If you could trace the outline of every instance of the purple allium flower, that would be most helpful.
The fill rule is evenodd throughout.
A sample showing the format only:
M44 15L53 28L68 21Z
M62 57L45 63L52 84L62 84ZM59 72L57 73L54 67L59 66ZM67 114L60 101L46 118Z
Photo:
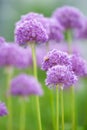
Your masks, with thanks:
M75 31L77 32L75 34L77 38L82 39L87 39L87 18L84 19L84 23L83 27Z
M4 46L3 44L0 48L0 67L1 67L5 66L6 60L7 48L8 45L6 43Z
M10 60L11 60L11 62L14 67L19 68L21 69L26 68L30 66L31 66L32 62L31 57L31 50L27 48L23 48L19 46L14 45L16 46L12 47L12 49L13 47L14 51L12 54L11 59L10 58L8 55L9 59ZM14 61L12 61L12 59L14 56ZM11 47L9 48L10 50L11 48Z
M60 66L62 65L58 65L54 66L47 71L46 85L48 86L53 85L54 85L54 86L59 84L60 85L61 84L65 87L69 87L76 83L77 79L77 77L74 73L74 72L70 70L72 69L70 69L68 65L68 67L64 65Z
M19 26L21 22L30 21L32 18L32 20L35 19L42 24L45 29L46 29L47 33L49 32L49 28L48 30L49 26L48 19L46 17L45 18L43 14L39 14L34 12L32 12L25 15L22 15L21 18L22 19L15 24L18 25L19 23Z
M19 22L24 22L26 19L28 21L32 19L36 19L37 21L42 23L45 24L44 21L45 23L45 18L43 14L35 13L36 12L32 12L28 13L24 15L21 16L21 20L18 22L16 23L19 24L21 23Z
M37 95L42 95L43 93L40 83L38 83L36 79L32 76L29 76L25 74L20 74L22 75L19 75L13 79L12 78L11 85L10 93L15 96L18 95L18 96L22 96Z
M32 19L37 19L39 22L43 20L44 18L43 14L39 14L34 12L31 12L26 14L21 16L21 20L16 23L16 25L21 24L19 23L23 22L27 20L28 21Z
M81 57L79 55L74 54L72 55L71 56L72 69L73 71L77 76L83 77L81 76L87 76L87 62Z
M8 114L7 107L6 109L5 103L1 102L0 103L0 116L4 116Z
M27 43L30 42L42 43L47 41L48 40L48 36L46 30L41 22L40 23L37 19L33 18L28 19L30 20L26 20L22 22L21 20L17 25L16 23L15 34L15 39L16 43L21 44L22 44L22 45Z
M49 27L49 40L56 40L54 41L58 42L64 39L63 32L63 28L59 22L55 19L54 18L50 18L48 19Z
M83 25L83 15L80 11L80 10L74 7L68 6L64 6L62 7L61 7L55 10L53 14L53 18L54 16L59 22L60 20L61 25L66 29L81 28Z
M60 65L71 65L70 59L68 53L60 51L56 50L58 49L53 49L52 51L48 52L48 53L44 58L42 64L42 69L47 71L48 69L54 66L59 64Z
M4 44L6 42L4 38L2 37L0 37L0 46Z
M13 66L19 68L25 68L29 66L30 62L29 56L29 52L27 51L25 51L27 50L21 47L16 44L7 44L5 45L0 47L0 67L7 66Z

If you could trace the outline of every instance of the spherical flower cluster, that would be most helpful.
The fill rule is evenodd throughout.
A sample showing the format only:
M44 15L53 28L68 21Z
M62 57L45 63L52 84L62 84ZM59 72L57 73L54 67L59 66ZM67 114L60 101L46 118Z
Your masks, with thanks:
M0 67L7 66L11 66L19 68L24 68L28 67L31 61L29 58L29 53L31 52L25 51L27 50L23 48L18 46L19 45L13 44L6 44L0 47Z
M37 95L42 95L43 93L40 83L38 83L36 79L32 76L29 76L25 74L20 74L22 75L19 75L13 79L12 78L11 85L10 93L15 96L18 95L18 96L22 96Z
M77 32L75 34L77 38L82 39L87 39L87 18L84 19L84 23L83 27L75 31Z
M4 116L8 114L7 107L6 109L5 103L1 102L0 103L0 116Z
M22 45L27 43L30 42L42 43L47 41L48 40L48 36L46 30L46 28L44 26L44 21L42 22L39 20L43 18L42 17L41 14L39 17L39 14L38 14L31 13L26 15L18 22L17 22L15 30L15 40L18 44L22 44Z
M22 22L28 21L32 19L32 20L35 19L42 24L44 28L45 28L47 33L49 33L49 25L48 18L44 17L44 15L43 14L39 14L34 12L31 12L25 15L22 15L21 18L21 20L16 23L16 25L20 24Z
M63 31L63 27L61 25L57 20L53 18L49 18L48 20L49 26L49 32L48 37L49 35L49 40L53 40L57 42L59 42L64 39Z
M87 63L83 58L78 55L73 54L72 56L71 54L71 58L72 68L73 72L78 76L82 77L83 76L87 76Z
M6 61L7 57L6 58L8 44L4 45L3 44L0 48L0 67L2 67L6 65ZM10 54L10 53L9 52L9 54Z
M57 19L59 22L60 20L61 25L66 29L81 28L83 25L83 16L81 12L79 12L81 11L77 9L77 8L69 6L64 6L62 7L61 7L55 10L53 14L53 17Z
M32 19L36 19L39 23L40 22L44 24L44 22L45 18L43 14L39 14L34 12L29 12L31 13L28 13L24 15L21 16L21 20L16 23L16 24L20 24L20 22L28 21Z
M53 66L58 65L58 64L61 65L67 65L67 66L71 64L69 56L66 52L59 51L56 49L51 50L53 51L48 52L48 53L44 58L42 64L42 69L47 71L47 70Z
M72 70L68 67L64 65L60 66L62 65L57 65L55 66L54 66L47 71L46 85L48 86L52 85L56 85L61 84L65 87L69 87L76 83L77 79L77 78L74 73L75 72L71 71Z

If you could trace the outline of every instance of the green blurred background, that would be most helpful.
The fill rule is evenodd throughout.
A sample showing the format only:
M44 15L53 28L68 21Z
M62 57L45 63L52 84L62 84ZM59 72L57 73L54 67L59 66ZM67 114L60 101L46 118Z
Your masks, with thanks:
M56 9L55 8L65 5L71 5L79 8L84 14L85 15L87 15L87 0L0 0L0 36L4 36L5 37L7 41L13 41L14 39L14 32L15 22L19 20L21 15L25 14L32 11L35 12L43 13L46 16L51 16L52 12ZM87 130L87 79L85 78L86 79L81 79L77 86L78 86L76 89L76 111L77 125L78 129L76 130ZM38 72L40 82L42 83L45 95L44 96L40 98L41 112L43 128L43 130L53 130L52 127L50 105L50 96L48 88L44 85L45 73L43 72L39 69L39 74ZM26 115L26 129L24 130L37 130L37 126L36 113L34 97L31 97L29 101L27 102L26 103L26 110L27 108ZM65 130L71 130L71 113L70 108L71 104L70 99L70 95L69 90L66 90L64 94L65 115L65 123L66 127ZM19 130L19 123L20 103L20 99L18 99L17 97L12 99L13 101L13 130ZM6 87L6 74L5 74L3 69L0 69L0 100L6 101L6 91L5 93ZM77 41L77 43L75 42L80 48L82 54L87 60L87 41ZM4 118L0 118L0 130L6 130L7 122L7 117L2 117ZM16 70L14 75L16 75L21 72L20 70ZM55 91L53 91L54 97L54 106L55 104ZM61 119L61 109L60 111L60 121ZM26 71L28 73L28 71L30 70L23 70ZM54 116L55 118L56 114L56 112ZM33 73L31 72L29 72L29 73Z
M87 12L87 0L0 0L0 35L4 36L8 41L12 41L14 39L13 36L15 22L19 20L21 15L32 11L42 13L46 16L51 16L52 13L54 9L60 6L65 5L72 5L79 8L86 16Z

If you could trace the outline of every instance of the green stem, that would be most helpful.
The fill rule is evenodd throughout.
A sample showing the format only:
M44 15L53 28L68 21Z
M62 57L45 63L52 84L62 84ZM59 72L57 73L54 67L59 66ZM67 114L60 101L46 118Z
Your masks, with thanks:
M52 117L53 129L55 130L55 121L54 114L55 116L54 107L54 102L53 97L53 93L54 92L50 91L50 99L51 107Z
M75 114L75 96L74 87L71 87L71 97L72 103L71 101L72 105L72 130L76 130L76 126L75 121L76 121ZM71 46L72 39L70 30L67 31L67 35L68 49L69 53L72 54L72 44Z
M19 103L21 104L21 108L19 109L21 109L20 114L20 130L25 130L25 120L26 114L25 116L26 108L25 100L22 98L23 100Z
M54 114L55 116L54 107L54 102L53 98L54 100L53 93L52 91L49 92L50 96L50 103L51 107L52 119L53 129L55 130L55 121ZM46 52L48 52L50 48L49 47L49 42L47 42L46 45Z
M35 45L34 43L31 43L32 54L33 64L33 70L34 68L33 72L36 79L38 80L37 71L37 67L36 58ZM42 129L41 119L40 110L39 97L37 95L36 97L36 104L37 114L38 122L39 130L43 130Z
M71 44L72 40L71 35L71 31L69 30L67 30L66 34L65 32L66 38L67 43L68 41L68 52L69 54L72 53L72 48Z
M12 130L12 100L10 95L8 95L7 99L7 103L9 114L8 116L7 127L8 130ZM6 68L7 72L7 92L9 92L10 88L10 84L13 72L12 68L8 67Z
M56 87L56 130L59 130L59 95L58 84Z
M32 54L33 66L33 72L36 79L38 80L37 69L36 54L35 44L33 43L31 43Z
M72 130L76 130L76 127L75 120L76 122L75 117L75 96L74 87L72 85L71 90L71 98L72 102L71 106L72 110Z
M61 104L61 108L62 120L62 130L64 130L64 105L63 94L63 90L64 89L60 88L60 98Z
M10 95L7 100L7 104L9 112L7 124L7 128L8 130L12 130L12 101Z

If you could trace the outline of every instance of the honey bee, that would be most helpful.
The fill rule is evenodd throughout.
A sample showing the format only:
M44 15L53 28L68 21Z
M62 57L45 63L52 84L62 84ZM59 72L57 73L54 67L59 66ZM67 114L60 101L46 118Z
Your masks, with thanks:
M49 57L44 57L44 61L48 61L49 59Z

